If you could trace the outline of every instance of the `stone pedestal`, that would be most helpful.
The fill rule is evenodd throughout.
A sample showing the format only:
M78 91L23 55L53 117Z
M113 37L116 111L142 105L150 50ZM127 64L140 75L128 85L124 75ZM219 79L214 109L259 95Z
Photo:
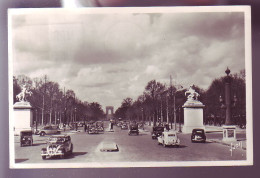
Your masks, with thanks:
M13 107L14 109L14 119L13 117L14 125L14 134L16 135L20 135L20 131L25 130L31 130L32 128L33 116L32 107L29 102L23 101L19 101L21 102L16 102Z
M192 130L195 129L205 129L205 127L203 124L203 110L204 106L200 101L194 100L189 100L185 102L183 106L184 110L184 123L182 132L185 133L192 133Z
M232 125L224 125L223 128L223 141L226 142L232 142L236 141L236 126Z

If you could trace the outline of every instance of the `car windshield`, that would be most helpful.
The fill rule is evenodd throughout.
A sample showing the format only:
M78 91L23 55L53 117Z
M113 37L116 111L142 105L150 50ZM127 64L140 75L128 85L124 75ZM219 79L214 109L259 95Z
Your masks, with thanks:
M164 131L164 127L156 127L152 129L155 131Z
M32 136L32 132L23 132L22 135L25 136Z

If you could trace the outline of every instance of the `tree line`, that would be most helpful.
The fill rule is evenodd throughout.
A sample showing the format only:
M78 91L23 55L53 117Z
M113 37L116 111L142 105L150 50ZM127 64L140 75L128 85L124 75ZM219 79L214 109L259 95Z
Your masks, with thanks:
M25 85L27 90L31 91L32 95L26 97L27 101L30 103L33 108L33 124L41 125L52 124L64 124L69 125L74 122L81 121L85 121L96 120L101 119L105 117L104 112L101 105L97 102L92 102L82 101L78 99L74 91L69 89L67 90L64 88L62 89L57 82L50 81L46 75L41 78L34 78L32 79L24 75L20 75L18 76L13 76L13 101L14 103L18 101L16 95L20 93L23 85Z
M182 106L187 99L185 93L187 90L178 85L167 85L162 83L155 80L151 80L146 85L142 94L138 96L136 100L128 97L123 100L120 107L115 111L115 117L128 120L132 120L143 121L151 123L162 122L174 123L178 122L183 123L183 110ZM200 94L198 99L205 105L204 112L204 124L215 125L220 125L224 124L225 118L225 110L221 106L220 100L220 96L225 97L225 85L224 76L220 78L214 79L206 91L198 86L193 86L193 89ZM245 70L239 71L241 72L230 75L232 79L231 88L231 98L235 97L237 101L233 104L232 111L232 120L233 124L241 125L245 125L246 121L246 105L245 74Z

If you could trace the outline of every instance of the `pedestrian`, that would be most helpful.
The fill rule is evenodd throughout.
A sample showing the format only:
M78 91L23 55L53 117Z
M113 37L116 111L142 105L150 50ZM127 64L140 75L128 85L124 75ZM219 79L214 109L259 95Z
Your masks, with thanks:
M111 122L111 125L110 130L113 130L113 122Z
M75 129L77 132L78 127L78 123L75 123Z
M84 130L86 133L87 128L86 124L84 122Z

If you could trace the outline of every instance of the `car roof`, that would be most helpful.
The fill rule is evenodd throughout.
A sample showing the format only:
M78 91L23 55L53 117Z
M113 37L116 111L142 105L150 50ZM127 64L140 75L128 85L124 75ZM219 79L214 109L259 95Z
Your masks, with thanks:
M19 131L22 132L33 132L30 130L21 130L23 131Z
M193 131L204 131L204 129L193 129Z
M53 135L49 138L62 137L67 137L69 135L64 135L66 134L62 135Z
M167 131L165 132L162 133L169 135L167 134L176 134L178 132L172 131Z

